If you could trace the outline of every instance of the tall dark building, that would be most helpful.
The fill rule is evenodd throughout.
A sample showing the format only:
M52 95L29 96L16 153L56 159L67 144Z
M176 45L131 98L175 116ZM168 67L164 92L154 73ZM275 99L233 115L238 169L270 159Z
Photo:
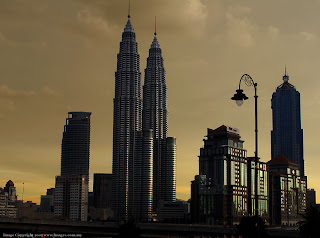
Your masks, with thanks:
M148 219L151 211L152 175L152 151L149 146L152 146L152 137L150 137L150 130L142 132L142 109L141 86L140 59L134 30L131 23L129 14L127 23L122 34L122 39L119 52L117 56L117 71L115 74L115 88L114 107L113 130L113 155L112 180L113 206L114 218L117 220L141 220Z
M289 77L285 70L285 74L283 77L283 83L277 87L276 92L273 93L271 102L272 102L273 125L273 129L271 133L271 157L274 158L279 155L283 155L287 157L297 164L302 177L305 176L304 165L303 140L303 131L301 128L301 119L300 98L300 94L293 85L289 83Z
M90 120L91 112L69 112L64 129L61 148L61 176L56 176L56 181L54 197L54 214L58 216L63 216L68 217L73 220L78 220L87 221L88 204L88 192L89 170L90 144Z
M76 174L81 175L89 175L89 160L90 152L89 154L90 144L90 118L91 112L69 112L66 120L66 124L64 127L63 137L61 147L61 176L68 175Z
M95 173L94 176L93 190L94 198L94 206L97 208L111 208L112 196L112 174L105 174Z
M200 189L200 176L198 175L196 175L194 180L192 181L191 182L191 202L190 206L191 220L192 223L200 223L200 199L199 195Z
M176 195L176 179L175 175L176 159L176 139L171 137L167 137L168 133L168 121L167 98L166 73L163 62L162 51L158 42L156 30L155 31L153 41L149 50L149 56L147 59L147 65L145 71L145 77L143 89L143 111L142 115L143 121L143 130L152 130L153 144L153 209L155 212L160 200L169 201L175 201Z

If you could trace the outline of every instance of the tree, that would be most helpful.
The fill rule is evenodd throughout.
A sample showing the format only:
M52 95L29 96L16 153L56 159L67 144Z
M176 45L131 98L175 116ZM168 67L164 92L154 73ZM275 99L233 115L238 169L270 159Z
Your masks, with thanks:
M305 221L300 222L299 225L300 233L303 238L318 238L320 235L320 213L318 209L314 206L308 208L304 217L305 219Z
M250 217L248 216L242 218L240 224L238 225L237 232L238 235L242 235L243 238L264 238L268 237L268 235L265 228L264 221L259 217L254 216Z

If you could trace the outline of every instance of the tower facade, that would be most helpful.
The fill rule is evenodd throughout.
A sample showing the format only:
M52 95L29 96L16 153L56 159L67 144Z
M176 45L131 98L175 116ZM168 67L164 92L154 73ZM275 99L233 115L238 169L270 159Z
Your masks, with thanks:
M300 98L300 94L293 85L289 83L289 77L285 71L285 75L283 77L283 83L277 87L276 92L273 93L271 102L272 104L273 125L273 129L271 132L271 157L274 158L279 155L282 155L287 157L294 162L298 164L298 168L303 178L305 176L304 169L303 140L303 131L301 128L301 119Z
M64 127L63 137L61 147L61 176L74 174L83 175L89 175L90 139L90 120L91 112L69 112L66 120L66 124Z
M140 70L140 58L134 30L130 20L129 14L127 23L122 34L122 39L119 52L117 56L117 70L115 74L115 87L113 129L113 165L112 169L113 173L112 183L113 201L113 209L115 220L127 220L132 219L137 220L141 219L141 209L144 205L143 200L141 195L145 187L142 187L144 179L149 180L151 179L142 175L142 162L145 158L145 154L142 153L143 144L142 121L141 75Z
M112 195L112 190L111 192L112 186L112 174L107 174L95 173L94 176L93 190L94 196L94 204L95 208L109 208L111 207Z
M253 214L254 208L254 201L255 187L253 174L256 166L259 170L259 183L258 187L259 207L258 214L263 218L267 217L268 194L267 187L267 175L266 164L259 161L257 166L252 158L247 158L247 152L243 147L244 142L241 138L238 129L223 125L214 130L208 128L207 137L204 141L204 146L200 148L199 165L199 175L193 183L193 189L191 199L193 206L200 206L198 211L193 208L193 222L199 223L216 224L230 224L239 223L242 217L246 215Z
M304 219L305 212L306 208L306 195L307 191L306 186L306 178L301 177L299 169L297 164L285 156L281 155L275 157L267 163L268 167L269 175L269 205L270 225L295 225Z
M164 67L162 53L157 37L157 33L155 31L153 41L149 50L149 56L147 59L147 65L145 71L145 77L143 89L143 111L142 115L143 121L143 130L152 130L153 144L153 210L156 211L160 200L169 201L175 201L176 189L176 179L175 175L176 159L176 141L173 137L168 138L168 121L167 98L166 72Z
M64 129L61 147L61 175L56 177L54 200L54 214L57 216L63 216L68 217L73 220L87 221L88 203L88 193L89 171L90 143L90 120L91 112L69 112Z

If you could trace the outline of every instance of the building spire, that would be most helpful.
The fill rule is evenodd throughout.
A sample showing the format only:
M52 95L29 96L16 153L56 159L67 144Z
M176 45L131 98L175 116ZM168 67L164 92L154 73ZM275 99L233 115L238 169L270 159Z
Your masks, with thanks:
M128 13L128 18L130 18L130 0L129 0Z
M287 76L286 69L286 63L285 66L285 76Z
M286 64L285 65L285 75L283 77L283 81L286 82L289 80L289 76L287 75Z
M157 35L156 30L156 15L155 18L155 30L154 35L156 36Z
M157 36L156 27L156 15L155 17L155 26L154 37L153 41L151 45L151 48L160 48L160 46L158 42L157 38L156 34Z

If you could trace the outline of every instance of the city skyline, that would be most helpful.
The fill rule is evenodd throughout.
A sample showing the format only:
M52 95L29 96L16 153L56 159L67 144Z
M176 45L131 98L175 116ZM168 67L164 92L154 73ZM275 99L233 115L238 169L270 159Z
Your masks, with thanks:
M253 156L254 146L254 104L252 88L242 88L249 98L240 109L230 99L237 87L240 76L244 73L250 74L258 84L259 154L263 163L271 160L271 138L272 122L271 97L277 86L281 83L285 64L292 84L301 92L301 114L304 133L304 155L308 186L317 190L320 179L317 170L320 164L317 160L317 122L320 118L318 113L317 76L318 45L320 33L315 20L320 7L319 3L291 1L271 1L260 3L249 1L241 3L190 0L191 1L131 1L131 15L137 37L141 62L141 70L145 68L151 38L154 31L154 16L157 15L157 30L165 58L168 89L168 105L170 130L169 135L177 137L177 197L187 200L190 196L190 183L198 169L199 148L207 128L215 128L223 124L238 128L245 143L249 156ZM114 73L116 69L116 57L127 13L128 1L89 1L52 2L35 0L27 3L18 2L0 2L0 47L1 76L0 85L0 114L1 124L0 149L4 163L0 171L0 182L14 181L20 200L22 193L22 183L25 183L24 199L39 202L41 194L45 194L46 189L54 186L54 177L60 171L61 128L64 123L66 113L70 111L91 111L94 115L91 121L92 133L90 168L90 178L95 173L110 173L112 166L112 99L114 95Z

